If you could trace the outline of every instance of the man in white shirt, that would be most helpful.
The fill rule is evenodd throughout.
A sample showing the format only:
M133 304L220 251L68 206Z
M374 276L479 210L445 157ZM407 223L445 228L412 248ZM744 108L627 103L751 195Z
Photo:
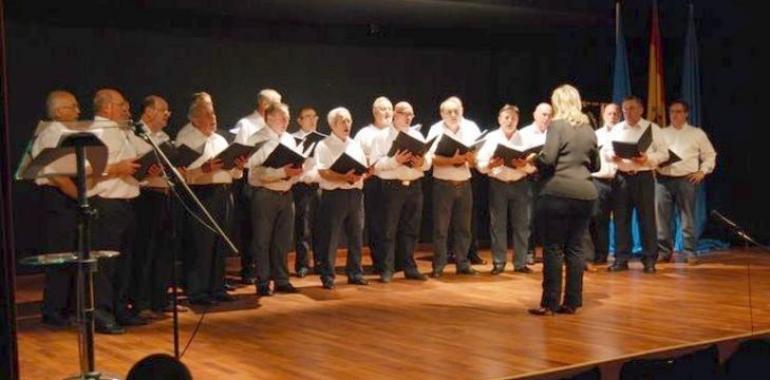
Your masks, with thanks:
M530 232L530 221L532 201L531 186L527 177L536 171L533 165L522 159L505 162L494 154L498 144L523 151L527 149L516 127L519 119L519 111L516 106L506 104L500 109L498 117L499 128L489 133L485 142L477 154L477 166L481 172L489 176L489 198L490 230L493 259L492 275L503 273L506 263L508 239L507 237L509 218L512 225L514 253L514 272L531 273L526 260L528 239Z
M475 163L474 153L470 150L464 154L457 152L451 157L436 155L435 150L443 138L453 138L470 147L480 135L479 130L468 125L461 125L460 102L451 98L441 103L440 110L442 121L431 127L427 139L441 135L428 153L428 158L433 162L433 248L434 252L432 277L440 278L447 263L447 245L449 226L452 226L453 249L458 274L474 275L478 273L472 268L468 259L468 252L471 239L472 189L470 182L471 174L470 169Z
M247 184L248 170L245 170L242 178L234 181L232 188L234 203L234 223L233 234L234 242L241 252L241 283L249 285L255 283L255 266L254 257L255 253L251 251L252 218L250 197L252 188ZM267 88L261 90L258 95L256 109L250 114L240 119L230 131L235 137L233 142L246 145L250 137L265 127L265 113L270 104L281 103L282 95L275 90Z
M77 233L76 222L78 217L77 188L72 178L63 176L35 179L45 213L43 224L43 236L39 241L38 250L40 254L63 252L74 252L77 248ZM75 295L73 286L74 280L74 267L54 267L46 267L43 297L41 310L43 323L56 327L65 327L71 325ZM58 89L49 93L46 100L46 109L48 118L55 122L50 124L37 135L32 146L31 154L33 158L38 156L43 149L57 147L63 132L68 129L65 123L77 121L80 114L78 100L69 92Z
M716 153L704 130L688 124L689 107L686 102L679 100L670 103L669 110L671 125L661 130L661 134L668 145L668 149L679 157L681 161L657 167L655 191L657 225L658 253L660 259L667 261L672 260L673 248L673 232L671 228L672 209L676 206L680 213L680 225L682 229L684 248L687 263L692 265L697 264L696 250L698 237L695 230L694 210L699 187L705 176L713 172L715 165Z
M147 177L140 184L140 194L135 204L137 224L135 239L132 282L132 290L135 308L139 313L140 317L148 319L163 319L163 312L169 305L167 293L171 280L173 260L172 251L175 247L174 225L172 219L172 197L169 192L169 185L159 163L155 163L149 168ZM156 95L149 95L142 101L142 113L140 122L146 134L157 145L169 143L170 138L163 130L167 125L171 114L167 101ZM137 147L140 155L152 154L152 146L143 140Z
M553 116L553 110L550 104L543 102L538 104L533 112L533 123L524 127L519 130L522 139L527 147L532 147L544 145L546 140L547 130ZM536 213L532 211L530 222L530 235L528 245L528 249L527 264L533 264L535 260L536 251L542 251L542 234L540 224L537 220ZM533 194L532 201L531 210L537 210L537 202L540 191L540 187L539 174L535 173L530 178Z
M359 144L350 137L352 118L349 111L341 106L330 111L327 118L332 133L318 144L315 151L315 159L319 176L319 183L322 193L319 208L318 241L318 252L320 264L320 276L324 289L334 289L336 254L341 231L346 233L348 249L345 269L349 284L360 285L368 285L368 281L364 278L361 263L363 208L363 184L366 174L358 175L352 170L346 173L337 173L330 168L343 153L363 165L367 165L367 158Z
M257 278L256 284L258 296L271 296L270 281L273 281L273 291L281 293L297 293L296 289L289 281L289 275L287 267L287 254L291 247L294 210L291 188L298 180L303 171L302 167L289 164L279 168L261 166L280 145L300 153L293 136L286 132L290 119L288 105L273 102L265 111L266 127L258 132L259 136L252 136L252 140L267 141L249 160L249 183L252 187L251 197L252 223L252 250L254 254Z
M381 179L384 202L385 255L380 276L382 282L390 283L395 272L403 268L405 278L422 281L428 279L420 273L414 260L414 251L418 242L423 205L421 182L424 172L430 168L430 161L422 156L413 154L406 150L396 151L392 156L388 155L394 142L400 133L405 133L420 141L425 141L419 131L410 128L414 113L412 106L403 101L396 104L393 125L377 138L374 145L373 158L375 173Z
M235 161L236 166L230 170L223 169L223 162L214 158L228 147L227 140L215 132L217 123L213 104L200 98L193 100L188 110L188 117L194 129L176 140L177 146L185 145L201 152L201 156L185 169L185 178L191 189L226 234L230 232L230 218L232 206L230 192L233 179L241 178L243 174L242 169L247 161L246 157L241 157ZM191 304L209 306L233 300L232 296L228 295L225 288L225 258L230 249L221 237L194 218L187 218L185 222L184 242L185 250L185 291Z
M314 158L310 157L307 161L307 169L298 182L292 188L295 209L294 232L295 260L295 273L301 278L306 276L310 271L310 252L313 251L313 267L318 269L319 258L316 252L317 248L316 225L317 212L320 199L320 192ZM318 115L314 108L307 106L301 108L297 119L300 129L292 134L296 138L302 140L317 130Z
M600 155L601 163L601 168L598 172L592 173L592 178L598 194L590 226L590 236L592 244L589 244L590 251L586 259L590 259L590 253L594 255L593 260L594 264L606 264L609 251L609 227L613 205L613 196L612 186L617 169L614 163L607 159L604 155ZM601 111L602 113L603 126L595 131L598 145L600 150L611 144L610 134L613 126L620 121L620 107L614 103L603 104Z
M115 258L101 259L95 280L96 332L115 334L124 332L122 326L146 325L146 320L138 316L129 306L133 253L133 241L135 224L133 204L135 199L139 194L139 183L132 175L140 165L134 161L138 158L137 146L142 141L129 130L118 126L130 119L129 104L119 91L112 89L101 89L95 94L93 102L95 115L93 128L108 148L108 164L104 174L95 178L95 185L89 190L90 202L98 214L94 223L92 247L96 250L118 251L120 255Z
M658 164L667 160L669 155L667 146L657 125L642 118L644 110L641 99L634 96L625 97L621 106L625 120L613 127L610 138L612 142L638 142L647 129L651 127L652 141L647 150L632 158L622 158L615 155L612 143L602 149L606 159L612 161L617 168L615 180L613 213L615 224L615 262L608 267L608 271L615 272L628 270L628 263L631 253L631 224L632 212L635 208L638 216L643 253L642 261L645 273L651 274L656 272L655 264L657 259L657 238L655 210L655 181L653 173Z
M367 178L364 183L364 215L365 219L364 230L372 261L374 273L381 273L385 254L384 245L384 227L382 223L384 217L382 183L378 176L374 175ZM393 105L388 98L382 96L375 99L372 106L373 120L372 124L365 126L358 131L354 139L361 147L367 157L371 162L374 145L374 141L388 129L393 124Z

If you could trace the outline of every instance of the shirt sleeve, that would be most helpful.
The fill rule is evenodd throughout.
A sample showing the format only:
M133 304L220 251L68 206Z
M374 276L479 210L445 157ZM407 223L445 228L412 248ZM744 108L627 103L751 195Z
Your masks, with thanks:
M712 173L715 167L715 162L717 154L712 144L708 138L706 134L702 129L698 129L698 135L697 142L699 151L700 165L700 169L703 173L708 174Z

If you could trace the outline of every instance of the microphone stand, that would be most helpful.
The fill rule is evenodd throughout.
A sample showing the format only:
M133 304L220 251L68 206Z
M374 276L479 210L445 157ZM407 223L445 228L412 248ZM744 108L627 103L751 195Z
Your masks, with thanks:
M150 137L144 129L141 123L132 123L132 127L134 134L141 138L146 142L150 144L156 155L162 162L164 169L164 173L171 172L174 180L181 185L186 195L193 200L199 210L203 212L208 223L213 226L217 233L227 244L234 253L240 253L235 246L208 211L189 187L179 172L160 148ZM178 309L177 311L178 299L176 269L176 250L172 248L172 302L173 334L174 355L177 360L180 360L179 347L179 340ZM175 186L172 182L170 178L166 178L170 186Z
M726 225L739 237L744 240L747 245L752 244L760 249L765 252L770 252L770 248L758 242L744 231L735 223L731 221L722 215L716 210L712 210L711 215L717 217L720 221Z

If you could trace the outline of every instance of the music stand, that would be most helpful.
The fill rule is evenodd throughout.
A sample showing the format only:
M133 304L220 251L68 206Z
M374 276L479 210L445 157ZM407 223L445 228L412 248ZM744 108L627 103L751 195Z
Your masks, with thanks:
M94 340L94 311L93 274L97 269L97 260L91 255L90 246L89 225L93 212L88 202L86 188L86 163L88 159L92 173L103 173L107 163L108 151L104 143L92 133L84 132L64 134L56 148L46 148L32 160L27 157L22 162L16 175L17 179L31 179L54 176L75 176L78 195L78 214L77 229L78 233L77 246L78 262L77 289L82 291L76 292L79 329L78 337L79 341L80 374L67 379L118 379L114 377L105 377L95 369ZM71 160L73 152L76 160ZM39 124L38 131L42 130Z

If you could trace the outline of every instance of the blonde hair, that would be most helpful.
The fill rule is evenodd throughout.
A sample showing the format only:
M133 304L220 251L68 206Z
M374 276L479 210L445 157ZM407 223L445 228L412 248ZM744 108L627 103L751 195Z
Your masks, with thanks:
M564 84L556 88L553 92L551 97L551 101L554 112L553 120L561 119L567 121L571 126L576 126L589 123L589 119L582 111L582 105L580 95L576 88L568 84Z

